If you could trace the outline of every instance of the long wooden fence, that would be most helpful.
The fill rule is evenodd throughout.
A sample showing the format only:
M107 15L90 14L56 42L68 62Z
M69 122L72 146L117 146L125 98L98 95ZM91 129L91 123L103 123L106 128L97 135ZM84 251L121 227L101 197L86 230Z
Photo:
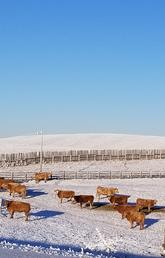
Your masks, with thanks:
M59 171L57 172L53 172L53 174L52 179L57 180L61 180L80 179L110 179L123 179L144 178L165 178L165 171L115 171ZM25 182L33 179L35 172L25 172L21 171L17 172L7 172L3 171L5 172L0 172L0 177L3 177L12 179L21 182Z
M67 162L92 161L97 161L118 160L127 160L125 161L134 160L142 160L161 159L165 159L165 149L162 150L158 149L153 149L149 150L80 150L74 151L48 152L42 152L42 157L43 163ZM0 154L0 167L17 166L23 166L31 164L38 164L40 161L41 153L39 152L31 152L27 153L20 153L4 154Z

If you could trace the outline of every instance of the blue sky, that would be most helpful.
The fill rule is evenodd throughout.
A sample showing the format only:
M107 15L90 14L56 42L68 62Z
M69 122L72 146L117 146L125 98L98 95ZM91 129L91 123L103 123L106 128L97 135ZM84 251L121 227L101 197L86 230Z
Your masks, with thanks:
M19 135L27 135L35 133L38 129L42 128L46 134L63 133L118 133L156 135L165 135L165 121L164 117L165 105L165 20L164 12L165 8L165 1L161 0L112 0L48 0L14 0L0 1L0 104L1 116L0 137Z

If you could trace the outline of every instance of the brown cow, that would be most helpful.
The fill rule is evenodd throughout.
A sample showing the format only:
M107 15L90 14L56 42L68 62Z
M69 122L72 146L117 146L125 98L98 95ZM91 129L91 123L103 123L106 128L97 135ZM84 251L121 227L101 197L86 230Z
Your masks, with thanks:
M24 212L25 214L25 221L28 221L29 212L31 209L30 204L28 203L17 201L13 201L5 200L5 205L7 209L11 216L12 219L15 212Z
M80 207L82 208L82 204L85 203L89 203L90 204L90 208L92 208L93 203L94 199L94 196L92 195L76 195L75 197L74 195L74 200L78 203L80 203Z
M136 203L136 204L139 208L139 210L147 207L148 208L148 212L150 212L151 208L154 207L154 206L157 202L157 200L151 199L147 199L137 198Z
M12 190L15 186L19 185L19 183L11 182L9 183L5 184L7 183L2 184L2 188L8 190L10 195L11 195L12 191Z
M11 194L12 194L14 198L16 192L17 193L21 196L22 196L22 198L26 196L26 187L27 186L16 183L9 183L8 185L7 183L7 188L11 196Z
M10 179L6 179L0 178L0 189L7 189L7 184L10 183L14 182L14 180Z
M126 213L130 212L131 211L138 211L138 207L136 205L132 206L134 205L118 205L114 207L116 211L117 210L120 214L121 212L122 218L123 219L124 219L126 215Z
M110 202L111 202L114 207L116 205L114 204L125 205L126 205L128 201L128 198L131 196L129 195L116 194L112 195L112 196L108 198Z
M140 225L140 230L144 229L144 225L145 215L143 212L135 211L128 211L130 212L125 211L124 214L124 218L125 216L130 223L131 224L131 228L133 228L133 224L135 221L137 225Z
M119 192L118 189L119 188L110 187L106 187L98 186L96 190L96 196L98 199L99 200L100 199L100 195L110 196L114 194Z
M11 196L10 189L13 187L19 185L19 183L13 182L8 182L10 183L6 182L8 183L3 183L1 187L4 189L8 190Z
M70 201L73 197L74 199L75 193L76 192L67 190L63 190L55 189L57 190L53 190L56 192L58 197L60 198L62 204L62 202L63 198L70 199Z
M52 172L39 172L35 173L35 174L33 178L34 178L36 183L38 183L42 180L46 181L44 182L46 183L49 178L52 178Z

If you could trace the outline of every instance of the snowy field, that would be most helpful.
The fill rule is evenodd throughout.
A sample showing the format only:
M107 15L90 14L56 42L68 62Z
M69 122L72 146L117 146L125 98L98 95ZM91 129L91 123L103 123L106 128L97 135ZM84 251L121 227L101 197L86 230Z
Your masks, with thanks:
M0 246L16 249L20 249L24 251L34 251L41 254L58 255L80 257L138 257L145 257L150 256L159 258L164 235L165 213L165 209L157 210L147 215L145 222L145 229L141 231L138 227L131 229L127 219L121 220L121 216L118 212L114 211L106 198L102 198L99 203L96 198L92 209L85 207L81 210L78 204L74 204L65 200L61 205L57 196L55 197L54 189L70 189L75 190L76 194L91 194L95 195L97 185L111 186L115 186L119 188L120 193L131 195L129 202L134 203L137 197L148 198L156 198L158 201L158 206L165 206L165 195L164 191L165 179L129 179L121 180L117 179L115 180L81 180L59 181L53 180L46 183L42 182L37 184L33 181L26 183L28 190L28 195L25 200L30 203L32 207L30 218L28 222L24 222L24 215L16 213L14 219L11 219L4 209L1 217L0 230L1 234L0 241ZM9 199L9 194L6 192L1 192L1 197ZM16 200L22 200L18 196Z
M43 171L52 171L54 175L64 171L71 172L107 172L111 171L116 172L136 172L140 171L145 172L156 172L165 173L165 159L161 159L163 160L146 160L118 161L91 161L69 162L60 162L49 164L43 164ZM38 172L39 170L39 164L35 164L37 165L20 166L10 167L0 167L0 172L14 172L19 173Z
M61 257L81 257L88 258L92 257L131 258L160 257L161 247L164 238L165 218L165 193L164 188L165 182L165 178L151 179L143 178L143 179L83 180L54 180L37 184L33 180L26 183L28 190L28 195L25 200L31 204L31 215L29 221L25 223L23 214L15 214L14 219L10 219L8 214L4 209L0 217L0 257L6 258L11 257L23 258L28 257L34 258ZM75 190L76 194L95 194L97 185L110 186L115 186L119 188L120 193L131 195L129 202L134 203L137 197L153 198L158 200L157 206L162 208L154 211L146 216L145 225L145 229L140 231L138 227L131 229L127 219L121 220L121 215L116 211L114 211L106 198L102 198L99 203L95 197L93 210L86 206L81 210L78 204L65 201L61 205L55 196L54 189L68 189ZM155 149L165 149L165 137L120 135L106 134L91 134L87 135L50 135L44 136L44 146L43 150L53 151L87 149ZM63 162L51 164L43 164L43 170L55 172L58 171L117 171L165 171L165 160L134 160L132 161L121 161ZM0 153L40 151L41 135L26 136L3 138L0 139ZM30 166L10 167L0 168L0 172L35 172L39 170L39 165L28 165ZM0 193L1 198L10 199L9 194L2 190ZM16 200L23 200L19 197L15 197Z
M115 149L159 149L165 149L165 137L155 136L132 135L116 134L58 134L54 135L43 135L43 151L58 151L81 150L94 150ZM4 138L0 138L0 153L12 153L25 152L40 151L41 139L41 135L33 135L29 136L21 136Z

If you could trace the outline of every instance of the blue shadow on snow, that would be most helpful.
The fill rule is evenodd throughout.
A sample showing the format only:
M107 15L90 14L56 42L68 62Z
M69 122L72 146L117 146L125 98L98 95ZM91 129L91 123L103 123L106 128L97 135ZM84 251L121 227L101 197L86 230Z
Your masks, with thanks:
M88 248L83 248L83 255L82 252L82 248L78 246L62 244L51 244L43 242L35 241L31 241L21 240L9 238L2 238L1 236L0 241L0 242L4 242L5 241L13 245L17 245L18 247L23 245L26 246L36 247L36 246L40 248L51 249L52 251L52 248L56 250L58 255L62 254L62 252L66 252L69 251L75 252L75 257L77 257L77 255L81 255L82 258L84 253L84 255L88 255L91 257L101 256L103 258L148 258L156 258L160 257L160 255L156 256L150 255L142 255L129 253L121 252L112 252L97 250L92 250ZM72 253L72 257L74 257L74 253ZM65 256L66 258L67 256L67 252ZM59 257L63 257L62 255Z

